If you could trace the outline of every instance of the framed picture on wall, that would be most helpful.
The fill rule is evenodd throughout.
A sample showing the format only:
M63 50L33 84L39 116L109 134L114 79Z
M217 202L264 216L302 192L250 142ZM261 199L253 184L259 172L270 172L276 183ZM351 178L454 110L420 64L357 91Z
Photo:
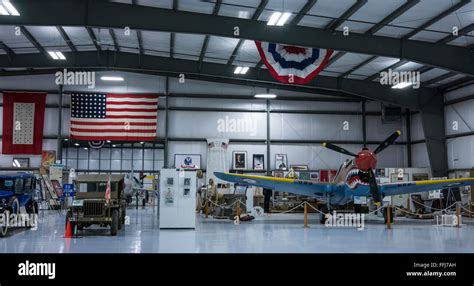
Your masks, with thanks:
M262 154L254 154L253 157L253 169L256 170L264 170L264 155Z
M13 168L29 168L29 158L13 158L12 164Z
M234 151L233 154L233 169L236 170L246 170L247 168L247 162L246 158L247 156L247 152L243 151Z
M286 170L288 169L287 154L275 154L275 169L278 170Z
M304 180L310 180L310 173L308 172L299 172L299 179Z
M201 155L199 154L175 154L175 168L179 168L186 169L195 170L200 169L201 165Z
M289 167L295 171L305 171L309 169L308 166L309 165L292 165Z
M319 181L319 172L311 172L310 175L310 180L317 181Z
M284 176L284 172L282 171L273 171L273 176L277 178L283 178Z

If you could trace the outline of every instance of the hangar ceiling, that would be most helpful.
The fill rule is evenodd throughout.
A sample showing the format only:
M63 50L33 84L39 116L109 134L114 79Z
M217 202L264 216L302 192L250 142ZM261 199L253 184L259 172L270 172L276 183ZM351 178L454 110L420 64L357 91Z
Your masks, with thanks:
M22 14L18 17L0 16L1 75L44 73L49 69L64 66L90 68L117 68L148 72L165 71L163 66L152 67L146 64L144 59L167 63L172 71L178 72L171 67L186 64L188 68L182 72L193 72L195 77L204 76L209 79L224 75L231 76L233 80L269 82L275 85L265 72L258 71L264 69L253 40L259 40L336 49L329 65L313 82L312 87L356 93L359 82L373 86L371 82L377 83L379 73L389 68L399 71L412 70L420 71L422 84L426 88L448 88L452 83L460 84L474 80L474 65L465 64L474 60L474 33L473 15L474 5L471 0L398 0L390 1L368 0L294 0L224 0L208 1L186 0L124 0L116 1L94 0L45 0L39 1L15 0L14 4ZM287 11L291 13L288 24L282 27L269 27L265 24L274 11ZM115 54L114 58L129 58L133 55L142 59L137 61L145 66L116 65L109 53ZM67 59L63 64L52 60L46 53L52 50L64 52ZM247 66L252 68L249 74L240 78L233 75L234 66ZM94 67L88 60L92 51L97 53ZM350 27L350 36L343 36L342 31L344 26ZM453 26L459 27L459 37L452 36ZM131 29L129 34L125 34L124 23ZM239 36L234 35L234 26L239 27ZM390 89L383 89L384 94L394 94ZM20 35L14 34L17 26L21 27ZM222 75L209 72L211 66Z

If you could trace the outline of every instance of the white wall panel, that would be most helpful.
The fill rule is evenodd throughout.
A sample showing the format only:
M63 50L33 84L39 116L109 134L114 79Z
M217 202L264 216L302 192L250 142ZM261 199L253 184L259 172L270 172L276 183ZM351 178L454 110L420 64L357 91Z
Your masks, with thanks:
M245 113L205 112L195 112L173 111L169 113L169 137L190 138L221 138L244 139L266 139L266 115L262 113ZM232 124L239 124L239 122L244 122L239 129L232 129ZM220 124L225 128L219 129ZM228 124L222 124L221 122L228 122ZM244 123L248 120L249 124Z
M474 168L474 136L465 136L467 137L462 137L450 139L447 140L448 156L448 163L450 169L469 169Z
M222 99L212 98L203 98L199 99L193 98L176 98L170 97L169 107L184 107L207 108L236 108L258 110L266 110L266 102L261 100Z
M467 96L473 95L474 93L474 84L472 84L459 89L457 89L452 91L445 94L445 100L451 100Z
M411 137L412 141L423 140L425 139L422 123L421 119L421 115L422 114L418 113L412 116L411 117Z
M347 115L330 115L296 114L275 114L271 114L271 120L270 129L271 139L306 140L362 140L362 120L361 116ZM349 130L343 130L343 125L346 120L349 124Z
M470 100L459 103L450 105L445 107L445 122L446 134L449 135L461 133L474 131L474 100Z
M398 140L399 141L406 141L406 135L405 120L404 116L400 122L388 123L383 123L381 116L367 116L366 119L367 141L382 141L395 132L395 131L400 130L402 133Z
M303 101L291 101L283 100L285 101L278 100L276 101L271 101L270 108L271 106L271 110L297 110L320 111L353 111L362 112L362 108L361 103L349 102L325 102Z
M416 144L412 145L412 163L413 167L417 167L421 168L426 167L430 167L430 164L427 150L426 143L418 143L420 144Z

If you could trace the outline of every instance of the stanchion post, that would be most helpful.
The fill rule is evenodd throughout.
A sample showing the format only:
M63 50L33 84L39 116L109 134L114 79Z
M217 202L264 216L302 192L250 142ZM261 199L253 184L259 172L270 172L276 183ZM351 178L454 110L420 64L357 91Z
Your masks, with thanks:
M456 211L457 221L457 225L455 226L460 227L460 218L461 220L460 207L459 202L456 202Z
M240 218L241 209L240 206L240 201L237 201L236 208L236 215Z
M390 229L391 229L391 207L389 204L386 209L387 211L386 217L387 219L387 228Z
M205 203L205 208L204 206L205 210L205 218L208 218L209 213L208 200L206 200Z
M304 227L308 227L308 208L307 204L309 203L305 202L304 205Z

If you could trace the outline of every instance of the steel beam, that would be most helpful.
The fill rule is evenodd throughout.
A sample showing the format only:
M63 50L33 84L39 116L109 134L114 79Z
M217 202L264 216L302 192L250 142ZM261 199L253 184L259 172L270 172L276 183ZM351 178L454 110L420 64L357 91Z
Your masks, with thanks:
M369 1L367 0L357 0L357 2L355 3L339 17L340 18L335 19L325 27L325 29L331 31L335 31L340 25L346 21L363 6Z
M289 85L278 82L267 73L258 73L257 69L251 67L244 77L235 77L233 68L226 65L205 62L199 65L197 61L187 60L119 52L101 51L96 57L97 52L77 52L73 58L68 52L64 61L51 61L46 57L33 54L25 54L8 56L0 56L0 68L48 68L52 69L67 68L76 68L92 70L96 69L107 70L111 69L153 74L169 74L177 76L181 73L185 73L187 78L199 77L200 80L209 76L209 80L236 84L263 85L270 88L289 88L303 92L316 93L318 89L337 92L339 91L368 99L385 102L419 111L420 96L429 98L433 95L434 91L428 88L412 89L393 89L388 86L383 86L378 83L324 76L318 76L308 85Z
M60 26L58 26L56 27L62 38L68 46L72 52L77 52L77 50L73 43L67 34L65 30Z
M471 2L471 0L463 0L452 6L436 16L432 18L414 30L402 37L406 40L409 39L430 26L454 12Z
M427 42L353 33L348 37L344 36L342 32L301 26L268 27L265 22L239 18L188 12L111 2L88 0L44 0L40 1L16 0L15 5L22 13L22 17L0 17L0 25L67 26L122 28L125 22L132 29L182 33L203 34L234 38L234 26L240 27L240 38L244 39L257 40L310 47L329 48L342 51L404 59L470 75L474 75L474 65L466 65L472 58L472 52L469 48L454 46L435 44Z
M443 95L440 92L439 94L421 102L422 107L421 112L421 117L423 129L425 137L429 160L432 171L432 175L436 177L443 177L448 175L448 163L447 148L445 132L445 108Z

